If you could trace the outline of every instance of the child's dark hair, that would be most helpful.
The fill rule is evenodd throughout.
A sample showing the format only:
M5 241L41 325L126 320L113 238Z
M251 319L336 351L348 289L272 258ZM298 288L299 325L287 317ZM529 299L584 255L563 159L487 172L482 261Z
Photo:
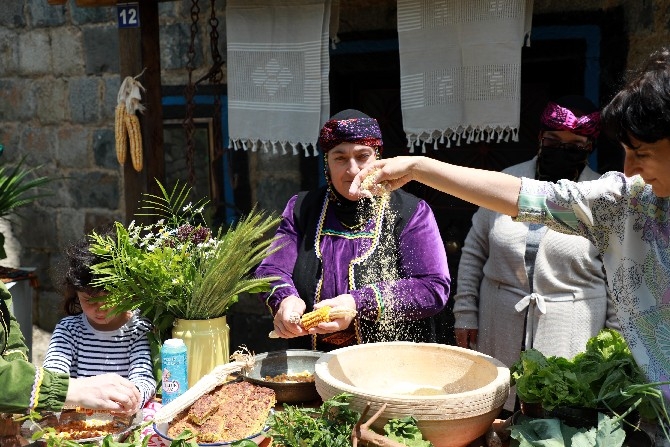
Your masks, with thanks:
M90 251L91 238L87 235L79 240L66 249L67 267L64 280L64 310L67 315L77 315L82 313L82 309L76 292L83 292L93 296L97 295L103 291L103 288L91 286L94 276L91 271L90 267L104 260Z

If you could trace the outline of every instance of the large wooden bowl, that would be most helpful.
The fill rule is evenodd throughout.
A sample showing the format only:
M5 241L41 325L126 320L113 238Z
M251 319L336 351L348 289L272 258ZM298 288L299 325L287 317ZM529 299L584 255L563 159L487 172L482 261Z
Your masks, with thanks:
M432 442L435 447L463 447L485 433L499 413L509 394L510 380L509 369L498 360L478 352L458 347L431 343L390 342L359 345L338 349L322 355L317 361L315 368L315 381L317 390L323 401L346 391L353 395L350 404L353 409L361 412L371 402L370 416L386 402L388 407L372 427L379 433L383 433L383 425L390 419L414 415L425 438Z

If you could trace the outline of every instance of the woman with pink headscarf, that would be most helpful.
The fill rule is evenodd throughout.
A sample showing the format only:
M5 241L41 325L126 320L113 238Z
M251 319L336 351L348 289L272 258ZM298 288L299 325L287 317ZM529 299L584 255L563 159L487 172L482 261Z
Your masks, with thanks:
M473 348L500 360L510 367L518 360L522 350L534 348L546 355L570 358L585 349L587 341L604 327L619 329L615 308L608 292L602 258L595 246L585 238L560 233L542 225L517 222L510 217L481 207L473 216L472 225L464 244L459 265L457 293L454 298L455 332L458 346ZM507 168L503 172L516 176L552 181L564 179L580 182L598 179L599 175L587 166L587 160L600 129L598 109L583 96L570 95L548 103L540 119L541 129L538 137L539 151L533 159ZM504 407L513 411L515 395L513 391Z

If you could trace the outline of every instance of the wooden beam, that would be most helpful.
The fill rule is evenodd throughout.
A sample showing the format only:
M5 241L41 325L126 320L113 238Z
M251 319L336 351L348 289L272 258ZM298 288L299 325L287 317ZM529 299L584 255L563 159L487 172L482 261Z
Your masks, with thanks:
M158 9L158 1L149 1L143 0L141 4L140 15L142 34L142 57L144 61L146 88L146 103L147 109L144 115L144 123L145 138L148 143L145 147L145 166L148 184L147 189L149 193L157 195L161 193L155 180L165 183L165 164L163 144L163 125L160 50L160 27Z
M144 71L139 80L145 88L144 97L145 113L140 115L144 156L144 169L139 173L134 170L131 163L125 163L123 171L124 184L123 188L125 217L126 223L133 219L142 220L136 216L143 194L148 192L154 194L158 191L154 179L164 182L163 124L161 98L161 79L158 7L158 0L142 0L139 4L140 28L119 28L120 74L122 80L127 76L135 77ZM126 1L119 0L119 4Z

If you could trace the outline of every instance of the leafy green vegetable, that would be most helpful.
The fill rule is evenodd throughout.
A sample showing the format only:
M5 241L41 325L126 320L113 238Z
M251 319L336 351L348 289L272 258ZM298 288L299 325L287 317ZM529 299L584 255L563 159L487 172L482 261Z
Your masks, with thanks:
M351 435L353 428L361 416L358 412L349 408L349 401L352 395L347 393L341 393L326 401L318 409L302 408L284 404L283 411L275 412L270 421L268 435L273 438L273 445L285 447L349 447L351 443ZM384 428L388 437L412 447L433 447L430 442L424 440L414 418L410 416L400 419L391 419Z
M623 444L626 435L621 425L616 419L600 413L598 419L598 426L588 429L579 429L567 426L557 419L532 419L528 418L512 426L510 436L519 442L519 447L598 447L602 446L613 447L619 447Z
M520 360L511 367L512 384L516 386L518 397L525 402L541 404L545 410L551 410L558 406L566 406L607 409L613 412L623 413L618 419L636 409L644 419L670 422L664 399L658 386L668 383L648 383L642 371L635 361L623 337L616 330L604 329L588 341L584 352L577 355L571 360L560 357L546 357L539 351L530 349L521 353Z
M391 420L383 427L387 437L411 447L431 447L433 446L431 442L423 439L422 434L417 425L417 421L413 416L408 416L403 418Z

